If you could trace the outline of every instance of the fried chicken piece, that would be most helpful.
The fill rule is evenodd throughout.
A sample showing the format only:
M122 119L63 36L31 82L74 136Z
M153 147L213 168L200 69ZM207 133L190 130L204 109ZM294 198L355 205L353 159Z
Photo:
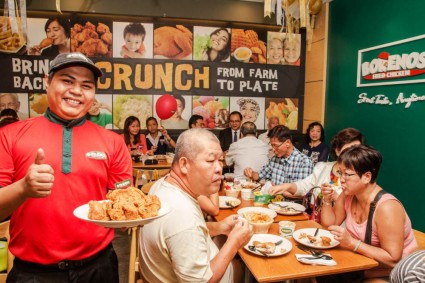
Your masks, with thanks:
M126 220L132 220L140 218L139 215L137 207L133 204L129 203L125 203L122 207L122 209L126 218Z
M267 242L253 241L253 245L254 245L256 249L264 253L268 254L272 254L275 252L276 246L273 242Z
M92 57L97 56L104 55L108 52L108 48L106 44L101 40L100 39L90 38L82 44L79 48L80 48L80 52L86 55L87 56Z
M89 204L89 209L88 218L94 220L110 220L110 217L108 216L107 211L103 208L105 208L102 202L94 201L89 201L88 206Z
M89 39L92 38L96 39L100 37L99 36L94 30L88 29L84 29L83 31L75 35L74 39L75 39L79 42L84 42Z
M108 32L107 32L103 34L102 33L101 39L107 44L111 45L112 43L112 33Z
M154 205L149 205L151 206L147 206L139 207L138 210L139 215L143 218L147 218L154 217L158 215L158 211Z
M89 29L95 31L96 31L96 26L92 23L89 21L87 21L84 27L85 29Z
M322 241L322 246L330 246L332 240L330 240L332 239L326 236L320 236L320 237Z
M313 236L309 235L307 235L307 237L310 242L311 243L315 243L317 240L317 238Z
M119 221L126 220L126 217L123 210L122 209L112 208L107 211L108 214L112 221L113 220Z
M110 33L110 30L108 26L102 23L98 23L97 30L97 32L101 34Z
M77 23L72 27L73 32L74 31L77 32L81 32L83 30L83 26Z
M53 44L53 39L49 38L46 38L44 39L40 42L39 47L41 49L45 48Z

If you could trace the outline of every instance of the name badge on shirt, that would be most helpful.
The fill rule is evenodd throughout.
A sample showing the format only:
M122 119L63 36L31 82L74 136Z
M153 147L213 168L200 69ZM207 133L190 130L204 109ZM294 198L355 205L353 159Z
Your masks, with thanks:
M90 159L105 160L107 159L107 157L105 153L104 152L96 151L91 151L86 153L86 157Z
M130 186L131 184L131 183L129 179L122 181L115 184L115 189L124 189Z

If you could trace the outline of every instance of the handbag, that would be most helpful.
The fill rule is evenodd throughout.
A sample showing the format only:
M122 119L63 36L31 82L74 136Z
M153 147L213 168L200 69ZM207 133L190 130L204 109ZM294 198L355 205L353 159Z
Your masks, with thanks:
M320 193L315 193L316 189L320 188L319 186L315 186L309 190L307 194L303 197L303 205L306 209L305 212L309 215L309 219L317 222L320 223L320 214L322 202L322 199Z

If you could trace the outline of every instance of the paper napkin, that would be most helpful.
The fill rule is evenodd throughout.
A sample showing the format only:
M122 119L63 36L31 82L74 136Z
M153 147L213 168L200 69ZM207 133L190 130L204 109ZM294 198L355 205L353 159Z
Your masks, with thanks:
M296 257L298 261L304 263L304 264L321 265L332 266L336 265L336 264L335 260L328 260L320 258L315 258L312 256L308 254L295 254Z

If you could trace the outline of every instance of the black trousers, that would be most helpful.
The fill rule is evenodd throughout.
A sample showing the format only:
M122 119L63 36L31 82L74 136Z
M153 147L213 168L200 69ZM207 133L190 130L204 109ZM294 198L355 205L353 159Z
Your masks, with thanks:
M62 262L60 264L52 265L41 265L23 261L15 258L13 267L8 276L6 283L91 283L95 282L110 283L119 283L118 270L118 260L115 252L111 244L92 258L86 260L66 263Z

